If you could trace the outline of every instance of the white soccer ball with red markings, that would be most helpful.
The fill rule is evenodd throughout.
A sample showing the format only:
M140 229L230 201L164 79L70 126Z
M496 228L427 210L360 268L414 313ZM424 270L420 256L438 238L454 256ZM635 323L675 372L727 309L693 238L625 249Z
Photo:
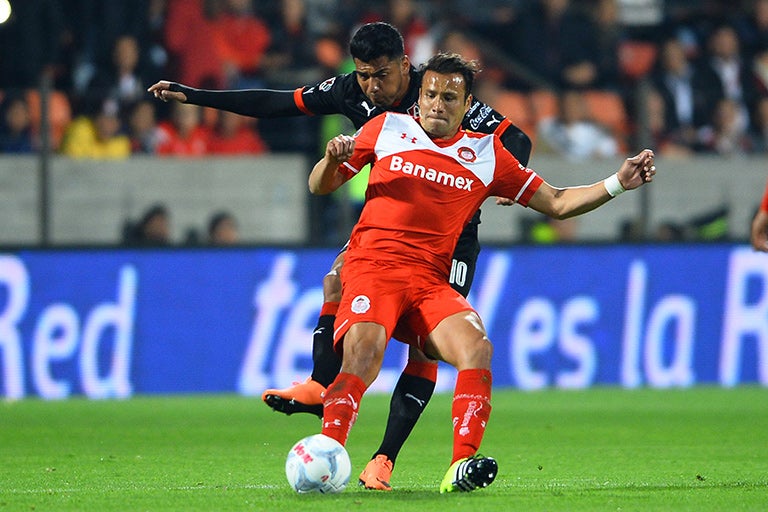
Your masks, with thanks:
M285 468L288 482L297 493L338 493L344 490L348 483L351 472L351 464L349 456L345 448L337 441L322 434L316 434L302 439L292 446L287 458Z

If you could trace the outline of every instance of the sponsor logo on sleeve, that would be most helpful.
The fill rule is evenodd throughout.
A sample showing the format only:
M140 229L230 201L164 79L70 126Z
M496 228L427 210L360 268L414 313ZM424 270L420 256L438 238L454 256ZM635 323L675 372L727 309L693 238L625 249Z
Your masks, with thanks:
M319 85L319 89L323 92L327 92L330 90L334 83L336 79L336 77L332 77L324 81Z

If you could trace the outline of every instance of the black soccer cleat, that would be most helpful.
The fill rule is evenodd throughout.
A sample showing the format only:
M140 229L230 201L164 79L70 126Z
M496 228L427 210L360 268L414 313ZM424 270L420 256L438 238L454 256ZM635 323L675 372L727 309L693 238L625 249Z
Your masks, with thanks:
M321 404L309 405L298 402L294 399L286 399L277 395L268 394L264 396L263 401L271 408L275 411L290 415L296 413L306 413L313 414L321 419L323 416L323 405Z
M485 488L493 482L498 472L498 465L494 458L475 455L477 456L458 460L449 468L441 484L440 489L440 493L459 492L470 492L480 488Z

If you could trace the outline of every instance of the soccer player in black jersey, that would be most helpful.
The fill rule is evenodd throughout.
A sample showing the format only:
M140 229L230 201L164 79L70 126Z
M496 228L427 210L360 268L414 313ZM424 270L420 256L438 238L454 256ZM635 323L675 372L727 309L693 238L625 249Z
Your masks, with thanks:
M330 78L312 86L300 87L292 91L258 90L215 91L195 89L174 82L160 81L148 89L156 98L190 103L225 110L252 117L267 118L308 115L343 114L358 128L374 117L387 111L418 115L419 73L405 54L402 35L390 24L378 22L364 25L355 33L349 45L356 69L350 73ZM360 476L360 484L370 489L391 490L390 479L396 457L434 391L438 364L411 347L408 362L393 391L387 425L382 443ZM261 398L274 410L290 414L297 412L311 412L322 418L322 394L339 372L341 361L333 349L333 325L341 294L340 272L344 254L343 249L323 280L324 303L313 337L313 372L306 381L283 390L271 389L265 391ZM473 131L498 134L506 148L525 166L529 161L531 146L529 137L502 115L475 98L462 122L462 127ZM454 288L466 298L473 280L477 257L479 253L478 230L480 215L479 210L467 225L458 241L454 253L450 281Z

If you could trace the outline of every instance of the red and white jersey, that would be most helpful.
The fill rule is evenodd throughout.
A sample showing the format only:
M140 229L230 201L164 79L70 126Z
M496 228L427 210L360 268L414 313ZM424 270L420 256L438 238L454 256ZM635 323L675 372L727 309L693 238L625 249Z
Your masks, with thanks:
M354 153L351 159L340 166L339 170L348 180L367 164L372 164L364 209L351 235L347 258L370 255L373 259L392 258L400 262L430 267L448 275L451 255L461 231L486 198L496 196L511 198L524 207L543 181L534 171L521 165L515 157L505 149L497 136L460 130L451 140L432 140L416 119L406 114L385 113L366 123L357 134Z

